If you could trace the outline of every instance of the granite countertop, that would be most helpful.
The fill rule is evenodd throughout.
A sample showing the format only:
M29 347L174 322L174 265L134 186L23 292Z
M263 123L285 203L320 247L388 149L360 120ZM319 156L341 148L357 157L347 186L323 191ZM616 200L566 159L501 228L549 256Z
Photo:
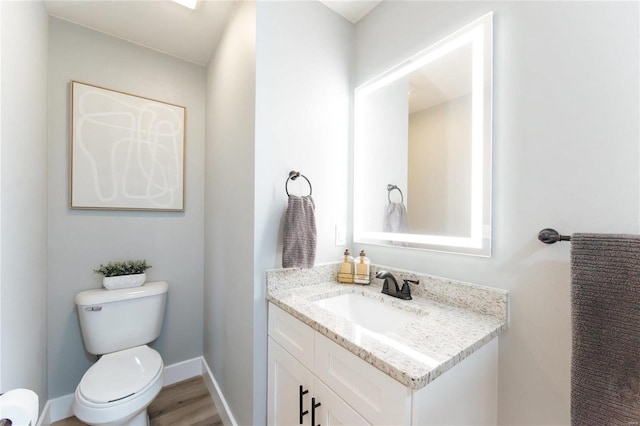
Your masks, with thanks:
M374 265L370 268L373 277L378 270L384 269L393 273L400 284L404 278L420 280L420 285L412 288L413 300L405 301L381 293L382 280L372 280L372 285L342 284L335 282L338 264L330 264L307 269L281 269L267 272L267 299L328 338L412 389L420 389L468 356L506 329L508 322L508 293L502 290ZM378 300L395 307L416 314L416 319L384 333L375 333L358 326L354 323L313 303L318 300L349 293L353 293Z

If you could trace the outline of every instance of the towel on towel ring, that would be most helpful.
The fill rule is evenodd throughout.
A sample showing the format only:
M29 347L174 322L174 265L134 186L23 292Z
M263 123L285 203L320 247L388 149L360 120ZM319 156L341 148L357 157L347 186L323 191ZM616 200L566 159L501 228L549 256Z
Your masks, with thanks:
M283 258L282 260L284 268L310 268L314 266L317 242L317 236L315 216L315 205L311 196L302 196L288 195L288 206L285 215L283 234Z

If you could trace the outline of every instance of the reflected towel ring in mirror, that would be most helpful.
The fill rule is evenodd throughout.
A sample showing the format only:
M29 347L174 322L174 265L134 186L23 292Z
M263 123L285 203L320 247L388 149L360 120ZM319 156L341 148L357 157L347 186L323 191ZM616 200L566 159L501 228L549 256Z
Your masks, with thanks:
M285 183L285 189L287 196L289 196L288 185L289 181L291 180L295 181L298 177L300 177L304 178L307 182L309 186L309 194L306 196L311 196L312 194L312 186L308 178L302 174L298 171L291 171L289 172L289 176L287 179Z
M404 203L403 193L402 192L397 185L388 184L387 186L388 196L388 200L390 204L391 202L391 191L396 190L400 193L401 199L400 203Z

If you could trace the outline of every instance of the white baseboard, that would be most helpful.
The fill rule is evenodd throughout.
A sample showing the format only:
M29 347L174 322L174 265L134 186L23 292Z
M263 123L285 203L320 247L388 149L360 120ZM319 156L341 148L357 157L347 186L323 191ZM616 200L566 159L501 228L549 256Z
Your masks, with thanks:
M202 361L202 357L198 357L192 359L176 363L165 367L164 370L164 381L163 386L167 386L194 377L203 375Z
M50 426L51 423L73 416L72 405L74 398L74 394L73 393L49 400L48 400L35 426Z
M36 426L50 426L51 422L50 417L50 401L47 401L44 408L37 421Z
M203 375L204 358L198 357L164 367L164 381L163 386L167 386L193 377ZM74 392L48 401L45 406L36 426L50 426L50 424L69 417L73 416L72 406L74 399ZM212 394L212 397L218 408L217 402Z
M238 424L221 391L204 357L201 357L202 361L202 375L212 398L217 409L220 414L222 422L225 426L231 425L233 426L237 426Z

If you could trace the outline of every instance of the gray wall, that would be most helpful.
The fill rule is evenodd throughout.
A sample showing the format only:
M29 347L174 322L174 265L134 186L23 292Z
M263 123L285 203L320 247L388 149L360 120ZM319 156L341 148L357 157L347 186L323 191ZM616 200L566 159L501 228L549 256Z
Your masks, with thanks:
M170 286L167 309L162 334L152 346L160 352L166 365L202 355L202 324L204 193L204 142L205 68L66 22L52 18L50 22L48 110L49 124L48 169L48 337L48 365L50 398L71 393L94 358L84 352L73 297L81 290L101 287L101 277L91 271L101 263L126 258L145 258L153 267L147 274L147 280L167 280ZM185 106L187 111L185 183L186 183L185 213L70 210L68 196L69 172L68 95L71 79Z
M206 191L204 317L204 356L237 422L242 425L255 424L252 402L254 397L253 345L254 293L253 279L254 257L254 148L255 123L255 3L239 1L207 67L206 162Z
M538 230L552 226L565 233L580 232L639 233L639 63L639 4L630 2L384 2L356 26L356 85L488 12L494 10L494 139L493 256L487 259L437 253L401 250L370 246L367 251L373 262L508 289L511 297L511 327L500 339L499 384L499 423L503 425L569 425L570 353L569 243L548 246L536 241Z
M47 92L47 44L48 18L42 2L4 2L0 3L1 77L1 185L0 232L1 236L0 279L0 393L19 387L30 388L38 394L42 408L47 399L46 357L47 332L46 327L46 154L47 122L46 96Z

